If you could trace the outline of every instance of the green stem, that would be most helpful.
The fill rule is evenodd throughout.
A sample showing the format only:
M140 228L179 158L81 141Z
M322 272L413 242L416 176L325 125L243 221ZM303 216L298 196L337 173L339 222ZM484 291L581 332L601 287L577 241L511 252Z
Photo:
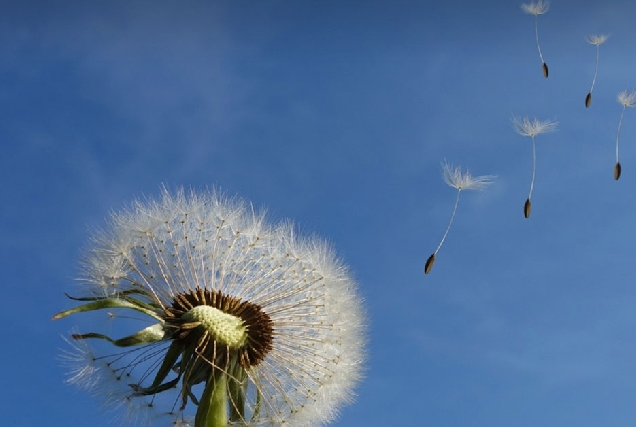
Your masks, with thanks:
M201 397L195 417L195 427L227 427L228 422L227 407L227 377L225 373L212 369L212 372L207 382L203 393Z

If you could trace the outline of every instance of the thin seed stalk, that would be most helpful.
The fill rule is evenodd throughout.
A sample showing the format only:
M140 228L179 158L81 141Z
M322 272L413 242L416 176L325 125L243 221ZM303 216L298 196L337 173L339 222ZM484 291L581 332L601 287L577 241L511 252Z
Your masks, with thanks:
M586 95L585 104L586 108L589 108L592 98L592 94L597 77L598 70L599 58L600 46L598 45L597 44L595 68L594 75L590 89L587 96Z
M447 227L443 236L439 244L434 253L435 254L439 251L445 240L449 231L455 216L458 205L461 190L458 190L456 199L452 214Z
M455 216L459 201L459 198L461 193L461 189L458 189L457 195L454 207L449 222L442 238L440 242L435 250L433 254L430 255L426 262L424 271L427 275L432 268L435 262L437 252L439 251L445 240L449 231Z
M621 114L617 131L616 142L616 163L619 163L619 137L621 129L623 119L625 110L626 108L624 105Z
M532 176L529 193L528 196L528 200L531 199L532 193L533 191L536 174L536 148L535 139L533 135L532 137L532 143L533 163Z
M542 52L540 47L538 31L538 15L535 15L535 34L536 42L541 62L542 62L542 70L545 78L549 77L548 76L548 67L543 57Z

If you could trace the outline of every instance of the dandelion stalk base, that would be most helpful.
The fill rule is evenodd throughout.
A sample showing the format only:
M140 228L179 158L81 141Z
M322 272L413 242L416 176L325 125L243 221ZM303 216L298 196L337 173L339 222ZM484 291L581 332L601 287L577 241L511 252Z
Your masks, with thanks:
M195 418L195 423L194 427L227 427L228 423L227 410L227 374L216 371L211 376L207 382L199 403Z

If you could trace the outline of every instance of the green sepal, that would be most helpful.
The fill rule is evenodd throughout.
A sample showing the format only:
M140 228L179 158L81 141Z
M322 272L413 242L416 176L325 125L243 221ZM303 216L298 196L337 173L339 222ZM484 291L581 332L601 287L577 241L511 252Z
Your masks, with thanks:
M178 377L168 382L159 385L155 387L142 387L138 385L130 385L134 388L135 395L139 396L152 395L171 389L177 386L179 379Z
M160 341L164 338L165 334L162 323L159 323L143 329L134 334L115 340L103 334L96 333L78 334L73 334L72 339L80 340L93 338L98 339L103 339L118 347L125 347L146 344Z
M191 390L193 386L206 380L209 376L210 369L209 364L196 354L197 342L193 342L182 348L182 355L180 363L180 371L183 375L182 388L182 409L186 406L188 397L192 398L193 394ZM196 400L192 400L196 405L200 404Z
M121 297L121 298L132 303L137 305L142 308L144 308L150 311L155 312L155 310L164 308L162 306L158 304L153 302L147 303L131 297L125 295Z
M115 292L112 294L118 296L125 295L142 295L151 298L151 294L145 290L141 288L135 288ZM102 300L110 297L104 296L78 297L74 297L65 292L65 296L70 299L78 301L91 301Z
M147 308L141 303L133 299L130 301L118 298L107 298L103 299L99 299L89 303L81 305L59 313L53 316L53 320L57 320L76 313L112 308L127 308L135 310L160 320L163 320L155 311Z
M162 384L165 379L176 364L179 357L182 351L182 346L177 341L173 341L168 349L161 365L158 370L154 380L150 387L142 389L144 394L155 394L160 391L163 391ZM182 370L180 370L176 379L165 384L175 385L180 380Z

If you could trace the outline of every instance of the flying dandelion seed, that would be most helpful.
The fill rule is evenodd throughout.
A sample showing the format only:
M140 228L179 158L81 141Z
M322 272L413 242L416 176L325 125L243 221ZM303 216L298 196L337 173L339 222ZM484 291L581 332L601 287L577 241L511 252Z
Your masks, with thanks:
M594 74L591 86L589 91L585 99L585 105L587 109L591 104L592 98L592 94L597 77L599 60L600 45L604 43L608 39L609 35L599 34L595 34L587 37L587 41L591 44L596 46L596 57Z
M473 177L469 171L463 172L460 167L455 167L445 162L442 165L442 173L444 182L457 190L457 196L450 220L441 240L433 254L430 255L426 262L424 271L427 275L432 268L437 254L445 240L455 216L459 201L459 198L462 190L482 190L489 186L493 182L494 176L489 175Z
M63 357L71 369L69 382L103 397L107 403L125 407L135 422L169 417L172 426L217 427L230 425L251 426L318 426L335 419L338 410L352 399L354 386L359 382L364 356L364 317L354 281L325 244L317 239L297 239L291 224L270 225L245 202L220 196L217 192L171 194L165 189L160 200L141 200L122 212L113 214L109 229L94 238L94 245L85 259L85 296L71 299L80 305L53 316L55 320L77 313L106 310L104 314L122 310L137 314L132 317L114 315L113 321L127 322L139 332L117 339L95 332L71 334L72 347ZM139 331L139 316L147 319Z
M622 125L624 114L627 107L632 107L636 106L636 91L630 91L624 90L619 93L617 97L617 101L623 106L621 113L617 131L616 140L616 163L614 169L614 179L617 180L621 177L622 168L619 160L619 137Z
M536 43L542 65L542 69L544 77L548 78L548 67L543 57L539 41L538 28L538 15L545 14L549 9L549 2L547 1L539 0L535 2L525 3L521 5L522 10L527 14L534 15L535 19L535 33Z
M512 119L514 130L521 135L531 137L532 141L533 166L532 173L532 177L528 197L524 205L524 214L525 218L529 218L532 205L531 200L536 174L536 150L535 137L540 134L557 131L558 121L540 121L535 118L531 120L527 117L519 118L514 116Z

